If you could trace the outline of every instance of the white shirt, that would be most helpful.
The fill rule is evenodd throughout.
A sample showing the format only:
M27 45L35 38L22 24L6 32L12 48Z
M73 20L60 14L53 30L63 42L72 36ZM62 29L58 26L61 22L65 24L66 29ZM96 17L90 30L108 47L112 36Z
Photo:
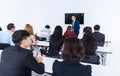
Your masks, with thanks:
M14 33L9 30L5 30L7 31L1 31L0 34L0 43L6 43L11 45L14 46L14 44L12 40L12 34Z

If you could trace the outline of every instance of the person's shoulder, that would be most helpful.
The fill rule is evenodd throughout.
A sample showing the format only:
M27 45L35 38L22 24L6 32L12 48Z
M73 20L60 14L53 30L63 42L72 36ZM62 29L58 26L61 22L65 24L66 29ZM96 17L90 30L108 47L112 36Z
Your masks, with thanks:
M84 65L87 69L91 69L91 65Z
M91 65L82 65L81 63L81 65L84 69L91 70L92 66L91 68Z
M55 60L53 64L57 64L61 62L57 61L59 60Z
M10 46L10 47L5 48L3 52L9 50L14 49L14 46Z
M101 35L105 36L106 35L100 32Z
M63 62L56 60L55 60L53 64L55 67L55 65L59 65Z

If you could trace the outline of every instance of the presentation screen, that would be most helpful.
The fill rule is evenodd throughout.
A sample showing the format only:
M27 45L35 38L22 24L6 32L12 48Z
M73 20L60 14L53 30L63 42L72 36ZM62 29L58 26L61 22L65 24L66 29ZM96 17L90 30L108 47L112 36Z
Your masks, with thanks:
M65 24L72 24L71 16L72 18L72 16L76 16L76 20L78 20L80 24L84 24L84 13L65 13Z

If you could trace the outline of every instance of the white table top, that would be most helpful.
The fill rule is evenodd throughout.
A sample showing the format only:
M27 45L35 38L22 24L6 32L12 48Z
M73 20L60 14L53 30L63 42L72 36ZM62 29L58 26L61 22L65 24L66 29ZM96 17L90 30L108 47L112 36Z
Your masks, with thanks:
M91 65L92 67L92 76L113 76L112 68L110 67L98 65L90 64L86 63L82 63L82 64L87 65ZM43 57L43 62L45 65L45 72L52 73L53 72L52 69L53 62L57 59L57 60L62 61L62 59L52 58L47 57Z
M36 44L39 46L45 46L49 47L49 42L47 41L40 41Z
M113 51L110 46L108 47L104 47L98 46L98 47L96 51L97 52L102 52L112 54L112 50Z
M97 50L95 51L98 52L102 52L112 54L112 53L113 49L112 51L110 46L106 47L107 46L103 47L98 46ZM40 46L44 46L49 47L49 42L45 41L39 41L37 45Z

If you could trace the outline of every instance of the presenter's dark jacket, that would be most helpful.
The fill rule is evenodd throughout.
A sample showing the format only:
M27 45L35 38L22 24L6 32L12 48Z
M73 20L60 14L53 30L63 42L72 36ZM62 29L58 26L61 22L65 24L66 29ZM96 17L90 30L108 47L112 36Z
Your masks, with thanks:
M77 62L73 62L65 61L60 62L56 60L53 65L53 75L51 76L91 76L91 66L90 65L86 65L86 66L81 64Z
M102 33L98 32L94 32L93 34L97 41L98 46L104 46L105 40L105 35Z
M77 20L76 19L74 23L72 26L73 30L78 37L80 26L79 22Z
M31 70L32 70L37 73L39 74L43 74L44 72L44 64L42 63L37 63L37 62L33 56L32 51L30 50L24 49L18 46L13 46L15 47L10 47L5 49L5 51L4 49L1 56L0 67L0 76L31 76Z

